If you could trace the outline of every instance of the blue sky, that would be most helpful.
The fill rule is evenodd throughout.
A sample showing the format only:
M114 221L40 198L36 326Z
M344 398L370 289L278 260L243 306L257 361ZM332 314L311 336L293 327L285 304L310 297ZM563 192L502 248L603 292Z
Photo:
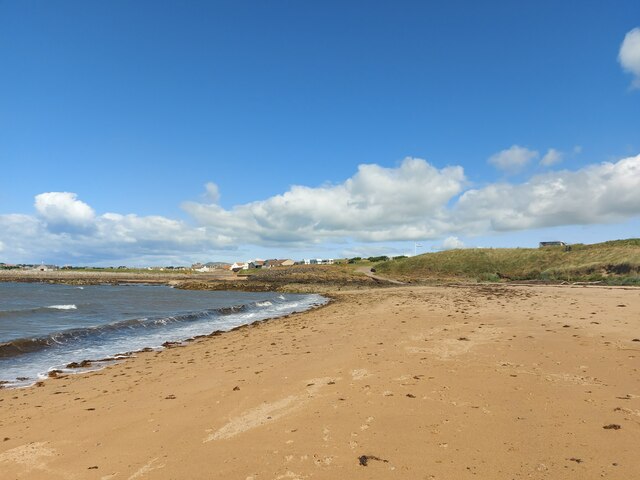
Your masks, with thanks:
M640 4L636 1L612 2L330 2L24 1L0 1L0 159L4 181L0 189L0 262L111 263L152 264L278 256L295 257L411 252L417 240L424 251L451 246L534 246L544 238L586 242L639 235L640 189L640 30Z

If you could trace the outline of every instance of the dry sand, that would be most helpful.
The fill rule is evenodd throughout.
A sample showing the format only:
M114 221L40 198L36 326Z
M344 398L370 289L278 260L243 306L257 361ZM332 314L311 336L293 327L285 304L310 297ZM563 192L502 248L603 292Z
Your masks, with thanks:
M4 479L373 479L382 478L437 479L640 478L640 341L640 289L498 286L494 287L408 287L336 293L334 302L319 310L269 322L159 352L145 353L97 372L47 380L42 387L0 390L0 478Z

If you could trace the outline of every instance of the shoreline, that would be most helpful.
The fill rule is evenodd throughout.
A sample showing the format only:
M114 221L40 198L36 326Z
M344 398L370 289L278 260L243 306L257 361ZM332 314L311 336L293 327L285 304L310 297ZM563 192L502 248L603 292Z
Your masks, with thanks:
M70 357L61 363L49 366L47 370L39 373L36 377L18 376L14 379L0 378L0 389L16 389L42 385L44 381L54 378L63 378L68 375L82 374L101 370L115 363L124 361L141 353L162 351L166 349L184 346L199 339L209 338L282 318L298 313L303 313L322 308L334 301L328 296L316 295L314 299L307 299L307 305L300 305L301 310L263 312L261 316L259 311L253 312L258 314L258 319L245 318L247 323L236 324L235 326L211 325L211 330L206 333L200 333L177 340L170 336L167 340L160 344L146 345L131 350L111 352L102 357L86 358ZM27 340L31 341L38 340L45 337L34 337L30 338L20 338L0 343L1 348L7 347L22 352L8 357L34 354L41 350L24 351L21 346L13 345L17 342L22 345ZM228 307L221 307L222 311L232 309L232 313L242 313L247 306L255 305L257 302L246 300L250 303ZM51 332L45 336L50 337L64 332ZM120 283L108 285L142 285L140 284ZM148 284L152 286L160 286L159 284ZM89 330L94 327L84 327ZM279 294L273 290L272 294ZM108 324L95 326L108 326ZM266 314L265 318L259 318ZM3 350L2 355L7 354ZM171 285L161 285L167 287ZM285 299L280 294L280 298Z
M482 286L404 287L334 292L332 302L318 309L250 325L211 338L199 338L183 346L145 353L98 371L51 379L41 387L0 390L0 468L11 478L83 479L176 478L300 478L577 478L632 478L636 471L636 445L640 443L640 380L638 376L640 305L638 289Z
M122 284L131 283L173 285L196 281L232 283L245 281L240 277L230 274L216 274L200 273L196 274L152 273L120 273L116 271L105 271L101 272L87 271L57 271L45 272L31 271L5 270L0 272L0 282L49 283L76 285Z
M177 288L197 290L233 290L259 292L268 291L275 291L287 293L316 293L320 294L346 289L386 288L404 286L478 286L482 285L503 286L522 286L620 288L640 289L639 285L608 283L601 281L588 281L516 280L488 281L451 277L436 277L429 279L415 279L405 282L371 273L361 268L356 270L350 275L338 270L327 276L323 276L321 271L331 272L331 267L309 268L311 272L301 279L297 268L281 268L275 267L276 275L256 278L223 271L215 273L170 273L166 272L144 273L120 273L116 271L78 271L68 270L44 272L15 270L0 270L0 282L49 283L75 285L110 285L133 284L165 285Z
M0 271L0 282L48 283L74 285L103 285L136 284L165 285L180 289L193 290L264 292L325 294L347 288L366 288L392 286L393 282L375 280L364 275L351 275L344 272L312 268L303 268L291 270L285 267L284 269L276 269L275 275L265 279L255 279L248 276L239 276L230 272L177 274L173 273L120 273L112 271L103 272L71 271L38 272L26 271ZM323 276L327 271L331 274Z

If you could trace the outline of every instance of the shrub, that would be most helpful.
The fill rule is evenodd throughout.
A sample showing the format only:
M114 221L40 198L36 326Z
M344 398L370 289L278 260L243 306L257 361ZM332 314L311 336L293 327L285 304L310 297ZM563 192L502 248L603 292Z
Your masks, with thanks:
M390 257L386 256L376 256L374 257L368 257L367 261L368 260L371 262L375 262L388 261Z
M491 282L498 282L500 281L500 277L497 273L483 272L485 273L481 273L478 277L478 281Z

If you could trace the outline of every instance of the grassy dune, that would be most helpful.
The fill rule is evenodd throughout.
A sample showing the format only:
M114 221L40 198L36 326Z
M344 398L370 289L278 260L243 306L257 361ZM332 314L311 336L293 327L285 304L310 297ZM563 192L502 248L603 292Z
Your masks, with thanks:
M395 278L407 280L434 280L459 279L485 281L520 280L551 281L599 281L612 284L640 284L640 239L630 239L611 241L591 245L577 244L568 249L560 247L503 249L463 249L424 254L415 257L388 261L377 265L376 270L382 274Z
M375 286L376 282L362 274L355 271L351 265L341 264L335 264L333 265L297 265L289 267L276 267L269 269L265 269L253 270L248 277L246 284L249 288L252 284L263 283L276 287L288 285L291 289L293 285L297 289L304 285L310 285L317 290L317 285L361 287Z

